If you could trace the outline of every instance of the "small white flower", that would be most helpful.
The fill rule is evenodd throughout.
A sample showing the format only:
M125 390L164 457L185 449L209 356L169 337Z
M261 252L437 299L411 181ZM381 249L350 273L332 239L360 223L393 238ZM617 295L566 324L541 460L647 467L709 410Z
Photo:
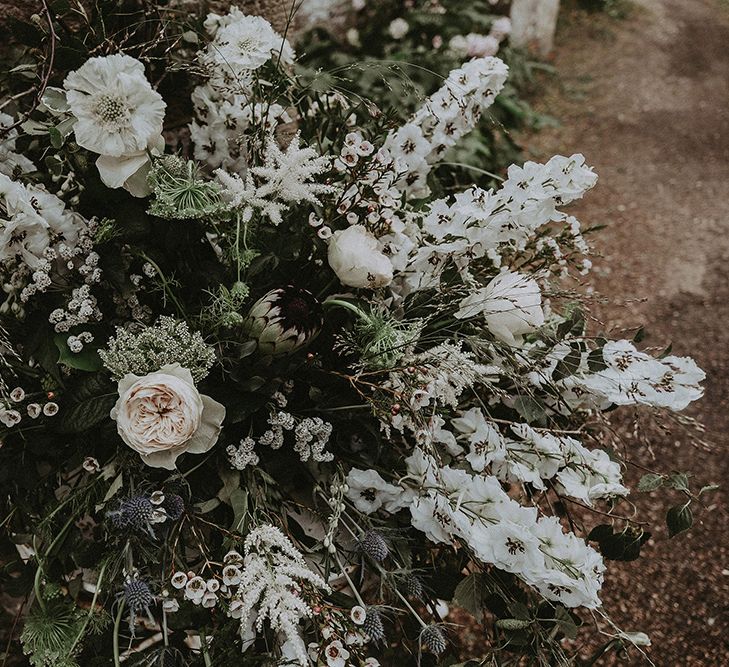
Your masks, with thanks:
M217 595L212 592L208 591L203 594L201 601L201 605L205 608L212 608L216 606L218 599Z
M170 581L173 587L177 589L181 589L185 587L188 582L188 578L187 574L181 571L176 571L172 576Z
M29 416L33 419L38 418L42 412L42 407L37 403L32 403L27 405L27 412Z
M388 28L388 32L393 39L398 40L402 39L409 31L409 25L405 19L400 17L393 20L390 24Z
M162 605L163 610L167 613L174 613L178 611L180 606L178 600L173 598L170 598L163 600Z
M243 562L243 557L239 552L235 550L230 550L224 557L223 561L226 565L230 564L234 564L238 565Z
M82 466L84 470L90 473L96 473L100 471L100 465L97 459L92 457L86 457L83 462Z
M350 613L350 617L353 622L357 625L361 625L364 623L366 616L366 611L361 605L356 605L351 609Z
M201 576L195 576L189 580L185 586L185 597L195 602L195 601L200 602L207 591L206 581Z
M10 399L14 402L21 402L25 397L25 391L20 387L15 387L10 393Z
M234 586L238 585L241 581L241 572L239 567L235 564L231 564L224 567L222 572L222 576L224 585L229 586Z
M346 667L348 658L350 657L350 653L343 646L341 641L336 640L328 645L325 650L325 656L327 660L327 667Z
M43 415L50 417L56 415L59 410L59 405L52 401L45 404L43 408Z
M163 492L159 490L153 492L150 496L150 501L153 505L158 506L162 505L164 503L165 497Z

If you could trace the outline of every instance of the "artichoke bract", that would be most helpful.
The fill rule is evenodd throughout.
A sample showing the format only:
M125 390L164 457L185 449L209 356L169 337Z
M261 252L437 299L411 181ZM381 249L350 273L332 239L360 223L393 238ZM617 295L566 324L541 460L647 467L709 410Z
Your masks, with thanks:
M243 325L249 337L257 342L259 352L264 355L279 356L290 354L308 345L319 333L323 325L323 310L321 304L309 291L290 286L269 291L251 307Z

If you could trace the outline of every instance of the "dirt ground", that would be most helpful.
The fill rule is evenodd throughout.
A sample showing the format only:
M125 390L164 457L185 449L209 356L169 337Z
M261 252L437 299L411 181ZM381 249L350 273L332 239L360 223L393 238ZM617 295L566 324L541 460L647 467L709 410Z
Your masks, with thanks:
M729 4L724 0L636 0L625 19L568 10L563 12L554 60L559 76L536 106L560 120L560 126L524 140L535 159L581 151L600 176L598 187L570 211L586 224L607 224L592 240L603 257L595 258L594 285L611 302L596 309L607 331L645 324L645 345L661 349L673 342L673 353L693 355L707 373L706 396L687 413L706 424L706 438L714 444L709 452L696 448L678 436L654 437L649 448L636 448L634 459L661 471L690 471L693 490L710 483L726 484L729 471L729 199ZM669 541L663 520L666 509L680 500L676 492L634 493L632 499L654 528L653 538L637 563L613 563L604 590L605 609L623 630L649 633L653 643L646 653L660 667L729 665L729 546L726 490L705 496L706 508L696 508L694 529ZM636 656L618 659L613 664L647 664ZM633 469L627 476L635 484L641 472Z

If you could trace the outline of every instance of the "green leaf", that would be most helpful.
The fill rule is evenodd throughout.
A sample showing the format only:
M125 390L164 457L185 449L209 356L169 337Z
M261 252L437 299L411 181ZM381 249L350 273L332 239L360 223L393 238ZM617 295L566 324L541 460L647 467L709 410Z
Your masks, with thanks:
M660 488L664 482L664 476L660 474L649 473L642 476L637 487L638 491L643 492L649 492Z
M241 531L243 522L248 508L248 493L247 489L238 488L232 492L230 498L230 504L233 510L234 517L230 527L230 531Z
M688 475L685 473L673 473L668 480L668 482L672 488L677 490L682 491L688 492L689 486Z
M722 487L718 484L712 484L704 486L699 490L699 495L702 495L703 493L715 491L721 488Z
M578 627L569 611L564 606L558 605L555 610L555 620L563 634L570 639L576 639L578 632Z
M110 418L110 412L117 400L117 393L95 397L82 401L65 409L62 413L62 417L58 425L58 431L62 433L78 433L83 432L89 429L103 421Z
M688 502L685 504L675 506L668 510L666 517L666 521L669 533L669 537L673 537L678 534L687 530L693 525L693 515Z
M587 360L589 370L592 372L599 372L606 369L607 365L604 359L603 351L602 346L601 348L593 350L589 353Z
M123 484L123 473L119 473L111 484L104 497L101 503L96 506L96 512L100 511L109 500L122 488Z
M464 578L458 585L455 590L452 602L461 607L477 618L481 617L483 605L483 599L488 593L488 586L482 573L473 573Z
M529 396L519 396L514 402L514 408L518 413L527 423L542 422L546 417L546 412L544 407L541 402Z
M50 127L48 131L49 131L50 142L53 148L59 149L63 146L64 142L64 137L60 131L55 127Z
M645 332L644 327L641 326L636 332L634 335L633 340L634 343L639 343L643 341L645 337Z
M197 513L201 514L205 514L210 512L217 508L222 502L217 498L212 498L202 502L194 505L194 509Z
M240 488L240 475L239 471L226 469L221 469L219 472L219 477L223 483L223 487L218 492L217 496L222 502L232 506L231 499L232 494L238 489Z
M78 353L74 353L68 348L67 341L68 335L64 334L55 334L54 341L60 353L58 362L70 367L76 369L88 372L97 372L103 368L103 364L96 349L87 345Z

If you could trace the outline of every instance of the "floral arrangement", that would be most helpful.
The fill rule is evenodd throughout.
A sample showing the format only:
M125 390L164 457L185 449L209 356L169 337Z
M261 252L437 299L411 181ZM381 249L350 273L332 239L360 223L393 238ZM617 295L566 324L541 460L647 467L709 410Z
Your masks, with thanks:
M126 10L98 7L91 13L50 8L24 32L33 48L22 53L3 103L1 180L3 273L0 473L4 497L3 590L19 600L15 614L22 650L32 665L324 665L332 667L408 664L568 664L577 653L566 642L588 618L598 625L614 649L641 646L646 636L616 629L600 606L605 560L635 558L649 535L638 521L620 512L628 494L621 456L611 437L609 414L614 406L639 406L669 418L702 396L703 373L690 358L641 352L634 341L592 335L576 288L592 265L579 222L564 210L593 187L598 179L580 154L510 166L498 188L447 189L435 170L445 154L472 131L508 81L508 66L491 54L464 60L403 121L297 74L295 49L266 19L234 8L198 23L183 6L155 7L142 3ZM650 473L640 488L674 487L685 499L668 513L674 534L690 526L693 494L684 476ZM463 608L482 626L483 644L467 655L450 609Z

